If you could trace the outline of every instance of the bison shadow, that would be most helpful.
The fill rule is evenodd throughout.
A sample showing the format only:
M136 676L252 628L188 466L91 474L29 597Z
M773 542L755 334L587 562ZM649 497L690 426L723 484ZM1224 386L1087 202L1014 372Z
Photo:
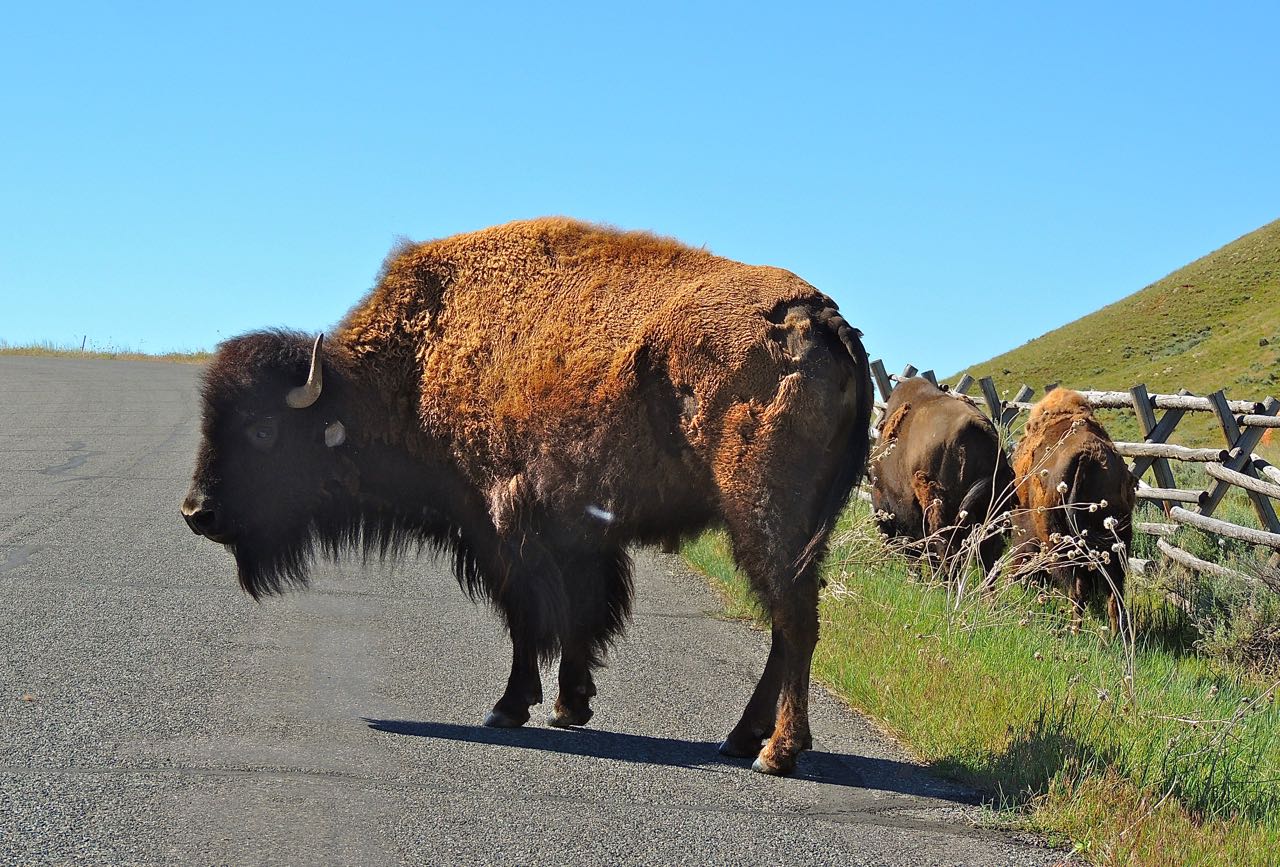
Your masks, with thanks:
M691 741L616 732L592 728L555 729L532 726L506 729L435 722L365 719L370 729L388 734L537 750L600 759L668 766L707 772L746 770L749 760L728 758L718 754L718 742ZM858 789L869 789L971 805L983 803L981 796L960 785L944 780L913 764L891 760L813 750L804 752L792 779Z

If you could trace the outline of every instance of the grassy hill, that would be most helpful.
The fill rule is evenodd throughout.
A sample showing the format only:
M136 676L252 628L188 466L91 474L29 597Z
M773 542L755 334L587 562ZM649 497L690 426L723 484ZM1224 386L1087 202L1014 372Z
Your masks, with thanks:
M1280 396L1280 223L1279 219L1240 238L1131 295L1001 355L966 369L974 377L991 376L1002 390L1026 383L1042 394L1044 385L1053 382L1080 389L1124 390L1143 382L1151 392L1169 393L1184 388L1201 395L1224 387L1231 398L1261 399L1270 394Z

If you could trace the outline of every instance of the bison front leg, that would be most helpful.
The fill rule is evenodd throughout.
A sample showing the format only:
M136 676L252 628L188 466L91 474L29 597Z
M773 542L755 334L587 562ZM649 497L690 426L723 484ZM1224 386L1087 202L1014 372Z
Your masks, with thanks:
M1077 566L1070 569L1068 581L1068 589L1072 609L1070 625L1072 634L1080 634L1085 606L1089 590L1088 574L1085 568Z
M553 711L547 720L550 725L563 728L585 725L594 714L589 701L597 695L588 653L581 645L564 645L559 671L559 691Z
M484 726L506 728L523 726L530 718L530 706L543 702L542 686L537 661L536 645L525 636L513 634L513 658L511 671L505 692L485 718Z
M512 665L506 689L484 721L487 727L518 727L530 719L529 707L543 701L539 662L553 656L558 648L568 607L560 570L550 552L532 536L522 535L515 539L501 539L494 547L495 557L486 567L490 597L502 614L510 633L513 647Z
M1102 580L1106 582L1106 589L1108 594L1107 607L1109 623L1112 636L1121 638L1129 643L1133 641L1132 625L1128 616L1127 607L1124 599L1125 577L1123 565L1119 559L1113 556L1112 561L1104 567Z
M621 633L630 614L632 594L631 563L625 552L620 549L596 554L584 554L565 559L571 564L564 570L571 611L568 631L560 637L562 652L559 673L559 694L548 722L555 727L584 726L594 716L589 702L597 693L592 672L603 665L605 651L612 640Z

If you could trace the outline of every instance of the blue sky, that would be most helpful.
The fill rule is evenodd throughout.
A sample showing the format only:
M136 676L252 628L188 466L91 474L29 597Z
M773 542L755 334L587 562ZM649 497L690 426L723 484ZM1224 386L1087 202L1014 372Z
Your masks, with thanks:
M276 324L316 330L333 324L368 288L385 253L399 236L426 239L540 214L564 214L672 235L733 258L788 267L836 298L875 356L949 372L1009 348L1125 295L1280 214L1280 4L784 4L396 5L223 4L22 4L5 10L0 46L0 338L160 350L205 348L242 331Z

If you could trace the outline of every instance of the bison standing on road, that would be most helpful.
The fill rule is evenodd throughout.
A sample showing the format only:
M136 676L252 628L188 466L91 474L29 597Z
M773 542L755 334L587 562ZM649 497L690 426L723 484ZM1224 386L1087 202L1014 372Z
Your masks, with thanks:
M648 234L620 232L563 219L541 219L402 248L389 257L378 283L326 340L284 330L252 333L223 342L203 378L203 439L182 513L192 530L229 547L242 585L255 598L305 583L314 552L333 557L352 549L387 557L425 546L449 553L463 589L494 604L514 642L511 675L485 724L521 726L543 697L538 665L559 656L559 694L549 722L560 727L586 724L595 690L592 673L629 616L632 592L627 545L670 541L718 524L728 529L736 560L772 617L773 641L763 675L722 753L756 757L756 770L787 774L810 741L807 711L810 661L817 638L817 569L835 519L865 468L872 397L865 351L830 299L788 271L740 264Z
M1108 618L1113 635L1124 627L1124 566L1119 543L1126 557L1132 541L1132 519L1137 483L1083 396L1073 390L1059 388L1050 392L1032 409L1024 434L1013 455L1018 507L1013 514L1016 549L1024 562L1040 551L1057 558L1048 564L1049 574L1065 587L1073 603L1072 631L1079 632L1085 600L1107 594Z
M917 377L902 381L889 397L870 464L872 502L880 531L891 537L923 542L932 566L951 571L959 565L963 542L976 530L984 534L977 547L984 574L990 573L1005 544L1006 533L987 525L987 517L995 517L1012 498L1013 474L993 423L967 398L949 394L926 379Z

